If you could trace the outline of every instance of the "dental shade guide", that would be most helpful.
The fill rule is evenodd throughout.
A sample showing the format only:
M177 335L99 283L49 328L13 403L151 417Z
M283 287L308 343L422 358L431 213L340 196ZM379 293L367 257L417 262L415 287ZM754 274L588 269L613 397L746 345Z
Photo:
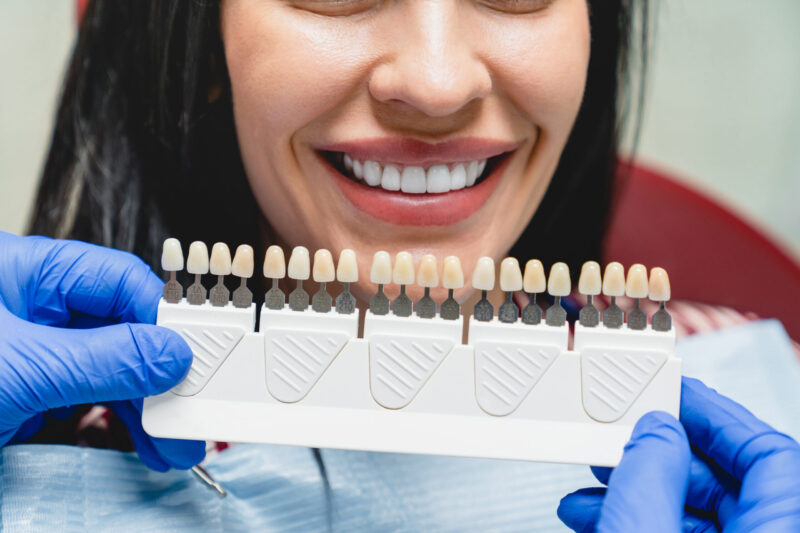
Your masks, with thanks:
M445 257L440 275L435 256L420 256L415 274L412 254L398 253L393 267L388 252L375 253L369 275L377 290L364 316L363 335L359 338L359 314L349 286L358 280L358 264L353 250L342 250L336 268L328 250L317 250L311 266L309 250L296 246L286 266L282 249L273 245L265 255L264 276L273 282L256 321L256 304L237 288L231 300L193 303L174 296L184 291L176 280L159 304L157 323L180 333L196 356L186 379L170 391L145 399L142 421L146 431L156 437L266 443L367 450L529 460L615 466L639 416L656 409L678 415L681 360L674 354L675 332L665 305L670 297L669 279L663 269L637 266L628 271L628 297L649 298L660 306L651 325L618 323L607 324L590 300L580 313L570 350L570 328L559 300L570 293L569 268L556 262L547 281L541 261L527 261L523 276L517 259L505 258L500 264L499 288L507 295L496 316L487 294L495 288L495 265L490 256L479 259L472 277L473 288L483 292L472 316L462 316L454 292L464 286L464 274L457 256ZM252 248L240 246L231 263L220 245L210 261L205 243L193 243L185 267L192 274L237 275L242 289L254 271ZM589 298L601 293L614 297L626 293L625 269L618 263L607 266L603 280L597 262L584 264L577 290ZM427 290L412 315L413 306L386 298L384 285L408 286L416 283ZM179 241L166 240L161 263L171 282L184 265ZM306 296L284 298L277 281L288 275ZM543 314L532 296L547 290L557 301ZM301 283L311 277L320 286L310 305ZM512 296L522 289L532 297L521 313ZM343 287L331 309L330 283L335 278ZM436 313L439 282L447 295Z

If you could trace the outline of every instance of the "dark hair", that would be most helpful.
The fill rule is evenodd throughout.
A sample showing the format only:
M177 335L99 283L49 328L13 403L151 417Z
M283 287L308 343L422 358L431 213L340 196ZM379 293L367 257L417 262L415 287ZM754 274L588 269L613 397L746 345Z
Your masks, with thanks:
M176 236L184 242L196 240L259 244L258 227L261 215L247 183L236 140L229 83L219 28L219 1L158 0L127 2L92 0L84 14L59 105L55 127L29 229L33 233L80 239L134 252L155 267L164 236ZM535 255L546 263L562 259L575 268L588 258L599 258L610 207L615 174L620 102L629 102L624 91L635 12L642 16L642 37L646 38L646 3L633 0L589 0L591 23L591 54L584 103L544 200L511 253L522 259ZM209 97L213 87L221 87L221 94Z

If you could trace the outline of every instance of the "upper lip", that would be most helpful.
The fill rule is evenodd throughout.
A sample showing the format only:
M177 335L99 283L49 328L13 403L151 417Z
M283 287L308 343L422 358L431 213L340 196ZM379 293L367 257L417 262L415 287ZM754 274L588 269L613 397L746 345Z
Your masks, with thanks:
M408 166L427 166L487 159L513 150L520 146L518 142L476 137L464 137L435 143L431 143L410 138L394 137L384 137L382 138L368 138L315 146L319 151L343 152L358 161L372 160L384 163L392 163Z

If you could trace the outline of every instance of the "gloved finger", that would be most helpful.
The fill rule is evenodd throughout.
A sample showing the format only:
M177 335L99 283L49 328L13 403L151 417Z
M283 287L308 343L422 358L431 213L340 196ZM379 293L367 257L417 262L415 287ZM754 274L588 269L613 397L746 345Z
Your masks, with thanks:
M593 532L599 519L600 512L607 489L600 487L582 488L562 498L557 510L557 515L564 524L575 532Z
M719 533L721 530L717 523L711 518L698 516L688 511L684 512L683 523L683 527L682 531L694 533Z
M717 516L720 523L725 524L734 513L738 502L739 483L729 475L716 466L707 462L703 457L693 454L690 467L690 477L689 486L686 498L686 504L697 511Z
M98 317L110 318L116 321L154 323L163 283L144 262L132 254L76 241L58 240L41 237L18 237L3 233L2 243L8 250L25 243L25 253L3 255L4 260L13 262L5 272L13 272L15 276L10 276L13 289L28 294L21 302L6 301L7 306L17 316L40 324L64 326L68 321L72 310Z
M150 436L143 430L141 422L142 399L111 402L106 403L124 423L127 427L137 453L144 464L154 470L165 472L168 468L187 469L201 462L205 456L205 443L201 441L195 441L155 438Z
M649 531L678 531L681 527L685 499L687 491L691 453L686 435L678 420L666 413L657 411L646 414L637 422L619 465L611 473L598 527L598 531L638 531L646 524Z
M613 471L613 468L592 466L590 468L592 473L598 481L606 485L608 484L609 477Z

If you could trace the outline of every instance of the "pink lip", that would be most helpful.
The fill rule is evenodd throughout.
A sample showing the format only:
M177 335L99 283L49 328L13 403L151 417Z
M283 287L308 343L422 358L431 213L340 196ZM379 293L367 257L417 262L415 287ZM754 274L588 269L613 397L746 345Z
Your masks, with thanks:
M340 173L321 154L319 158L344 195L355 207L373 218L397 225L418 226L443 226L457 223L471 216L485 204L495 189L511 159L510 154L502 159L490 175L478 184L468 188L439 194L410 194L390 191L356 182Z
M486 159L503 153L512 151L518 147L518 143L483 138L467 137L434 143L430 143L408 138L377 138L357 140L313 147L322 151L345 152L354 159L363 161L368 160L410 166L426 166Z

